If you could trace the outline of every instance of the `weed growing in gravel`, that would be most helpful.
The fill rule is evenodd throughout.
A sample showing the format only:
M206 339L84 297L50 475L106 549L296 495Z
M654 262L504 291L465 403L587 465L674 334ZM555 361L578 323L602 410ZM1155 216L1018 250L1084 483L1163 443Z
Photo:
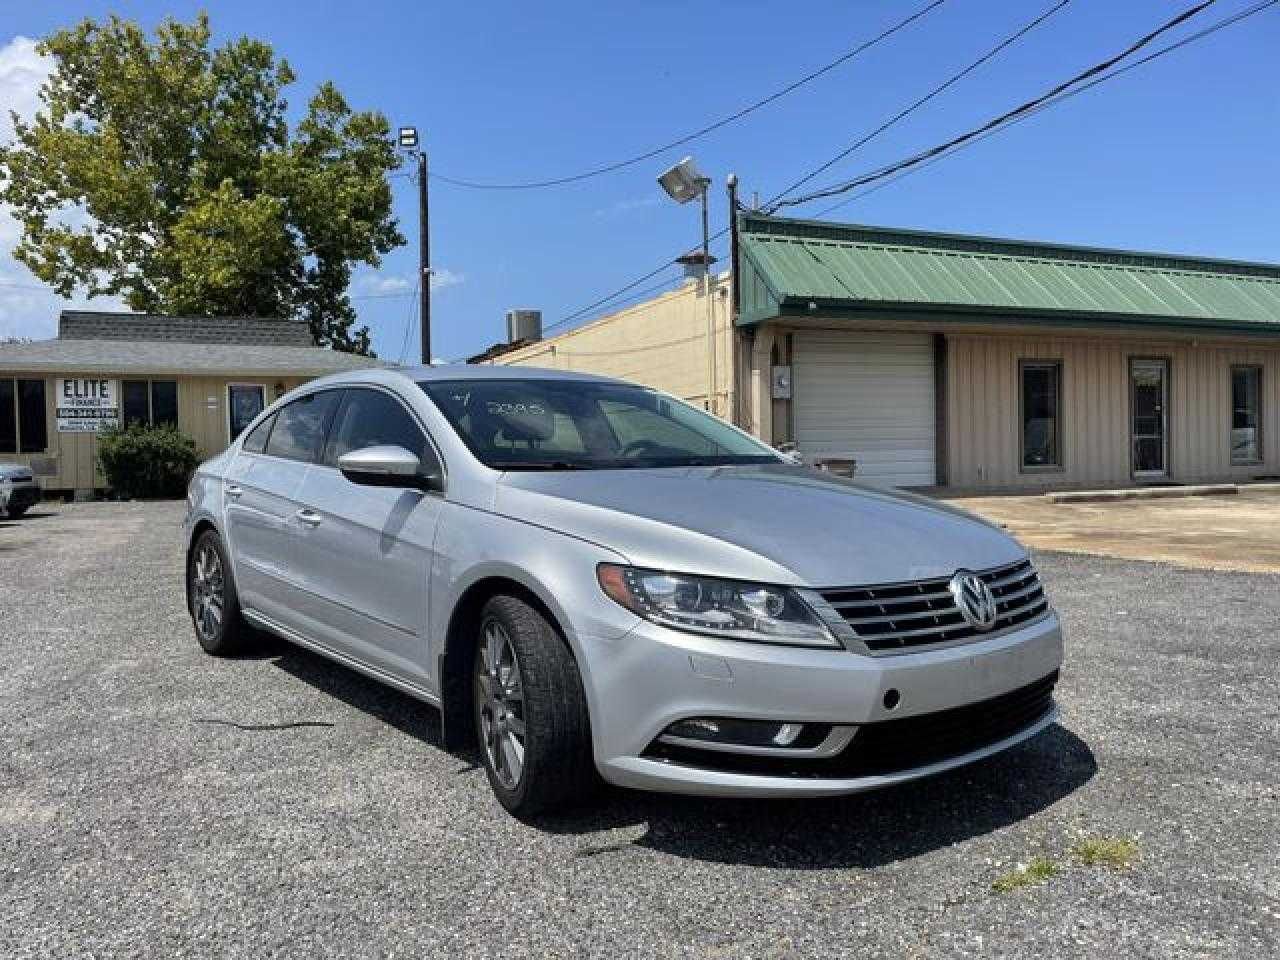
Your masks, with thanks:
M1133 839L1104 837L1084 839L1071 848L1072 854L1082 863L1089 866L1102 866L1115 870L1128 869L1137 857L1139 850L1137 842Z
M992 889L998 893L1010 892L1019 888L1042 883L1058 873L1060 868L1055 862L1045 857L1037 856L1027 864L1000 876L992 883Z

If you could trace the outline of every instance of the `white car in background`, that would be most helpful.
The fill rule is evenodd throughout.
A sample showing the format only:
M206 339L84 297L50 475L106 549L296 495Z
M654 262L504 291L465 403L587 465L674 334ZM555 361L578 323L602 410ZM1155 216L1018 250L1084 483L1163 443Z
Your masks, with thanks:
M7 515L11 520L20 517L32 506L41 500L41 489L35 480L31 468L24 465L0 463L0 514Z

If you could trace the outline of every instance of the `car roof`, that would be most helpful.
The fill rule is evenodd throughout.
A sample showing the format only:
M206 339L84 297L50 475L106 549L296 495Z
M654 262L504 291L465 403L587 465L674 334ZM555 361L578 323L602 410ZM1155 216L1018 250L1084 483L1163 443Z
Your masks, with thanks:
M440 365L396 368L396 372L417 381L490 380L566 380L611 383L626 383L621 380L588 373L536 367L481 364L446 364Z

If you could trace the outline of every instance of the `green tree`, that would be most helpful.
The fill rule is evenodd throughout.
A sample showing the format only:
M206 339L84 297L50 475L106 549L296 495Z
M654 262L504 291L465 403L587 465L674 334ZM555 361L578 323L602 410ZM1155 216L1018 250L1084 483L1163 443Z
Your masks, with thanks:
M138 25L115 16L53 33L38 48L53 59L54 71L40 93L41 107L30 122L14 116L15 138L0 150L0 198L23 227L14 255L60 294L117 295L133 310L179 314L306 318L316 343L348 351L370 353L368 328L354 328L356 316L346 292L354 264L380 265L382 256L405 242L392 215L388 173L400 163L382 113L353 111L333 84L321 84L292 132L283 93L296 77L264 42L243 37L212 49L207 15L187 24L168 18L150 38Z

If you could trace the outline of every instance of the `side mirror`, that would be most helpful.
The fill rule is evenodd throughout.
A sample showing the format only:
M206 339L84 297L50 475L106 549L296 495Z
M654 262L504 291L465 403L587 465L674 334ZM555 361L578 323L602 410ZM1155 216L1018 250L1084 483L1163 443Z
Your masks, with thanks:
M424 472L420 459L402 447L394 445L377 445L354 450L338 458L338 468L349 481L360 485L437 490L442 488L442 478L435 472Z

